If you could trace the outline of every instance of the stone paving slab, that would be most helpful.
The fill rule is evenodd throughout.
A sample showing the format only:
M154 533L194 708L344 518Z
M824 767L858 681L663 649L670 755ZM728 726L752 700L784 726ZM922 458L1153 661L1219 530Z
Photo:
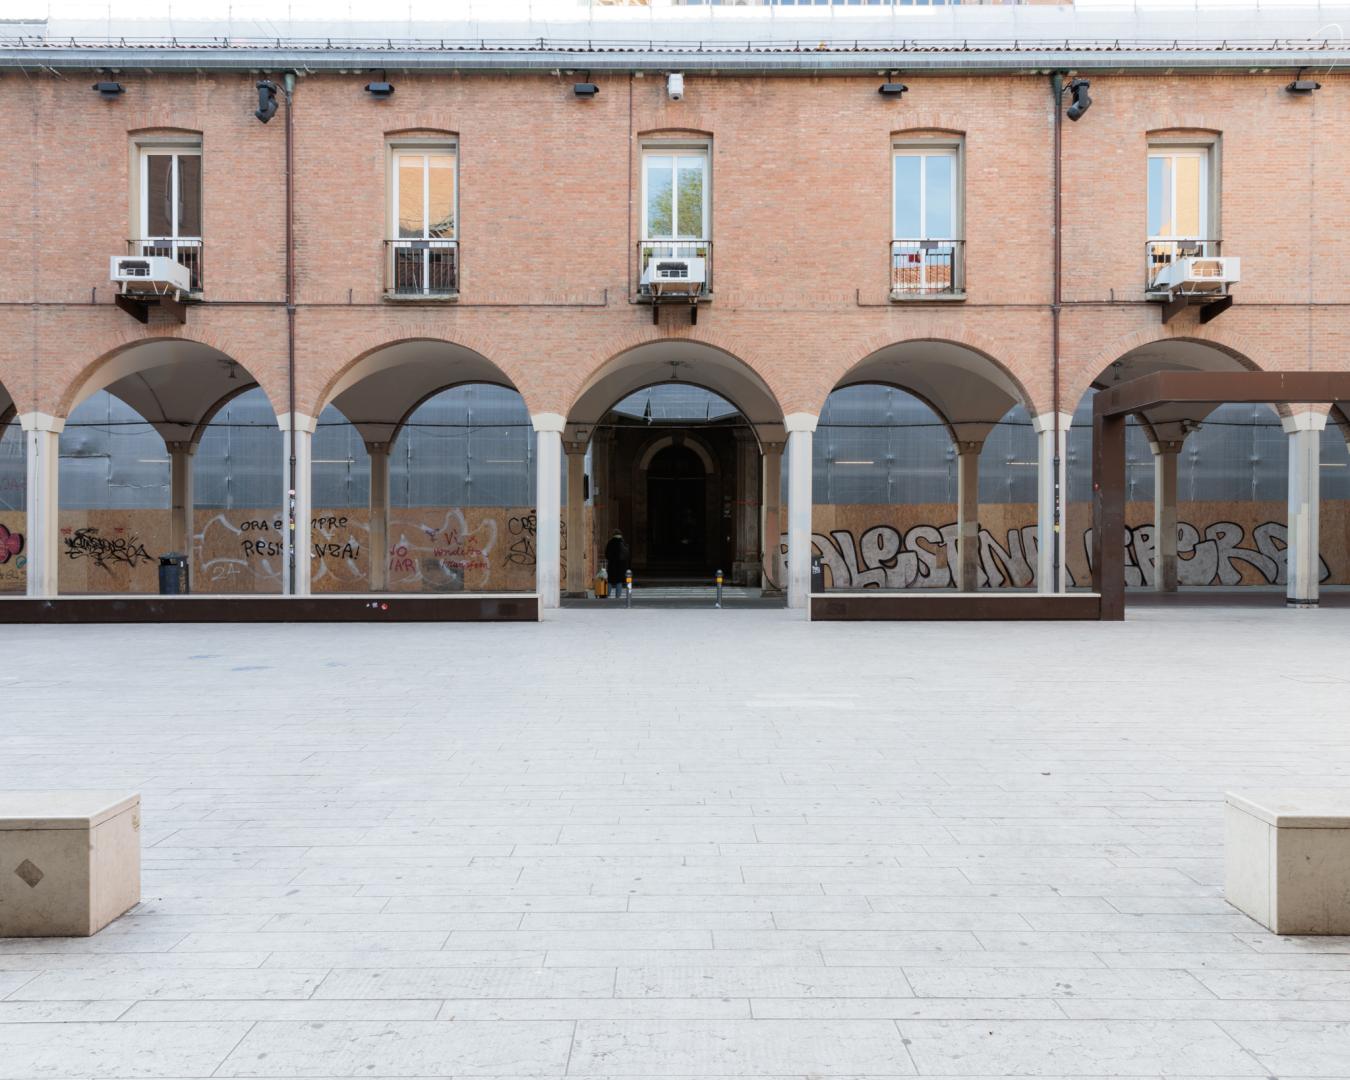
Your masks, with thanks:
M144 902L91 940L0 940L0 1080L366 1077L591 1080L936 1076L1217 1080L1350 1076L1350 938L1275 939L1221 899L1222 791L1243 786L1349 787L1350 612L1171 605L1133 609L1124 624L807 625L785 611L576 610L537 625L0 627L4 787L130 788L143 793Z

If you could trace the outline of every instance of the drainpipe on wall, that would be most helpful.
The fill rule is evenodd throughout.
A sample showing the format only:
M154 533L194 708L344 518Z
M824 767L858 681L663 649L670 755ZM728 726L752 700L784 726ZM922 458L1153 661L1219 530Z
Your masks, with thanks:
M1052 357L1053 480L1052 579L1052 591L1059 594L1062 571L1060 563L1060 537L1062 530L1062 508L1060 442L1060 322L1062 299L1062 214L1061 191L1062 109L1063 75L1056 71L1051 78L1053 113L1053 147L1054 159L1053 182L1053 244Z
M296 79L294 72L286 72L283 77L286 112L285 137L285 193L286 299L288 367L289 452L288 471L288 536L290 540L288 553L290 594L297 594L296 570L297 549L304 539L304 550L308 553L308 522L301 524L296 519L297 463L295 444L296 412L296 324L293 216L293 118L292 100Z

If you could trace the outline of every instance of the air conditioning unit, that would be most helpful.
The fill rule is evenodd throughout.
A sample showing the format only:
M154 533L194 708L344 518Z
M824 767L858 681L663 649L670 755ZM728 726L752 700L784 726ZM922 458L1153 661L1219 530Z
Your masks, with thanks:
M1153 291L1167 292L1173 295L1225 295L1230 286L1240 281L1240 258L1234 257L1185 256L1159 266L1156 270L1151 287Z
M701 257L665 257L651 256L642 272L641 285L655 297L695 297L703 292L706 281L705 259Z
M141 292L161 295L175 292L187 294L191 287L191 276L188 268L171 258L160 256L112 256L110 262L110 279L120 284L124 292Z

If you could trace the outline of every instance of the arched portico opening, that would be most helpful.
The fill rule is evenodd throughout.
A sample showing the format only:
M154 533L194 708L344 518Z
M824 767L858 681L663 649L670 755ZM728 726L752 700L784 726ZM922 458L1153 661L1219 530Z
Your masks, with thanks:
M32 595L160 592L159 560L166 553L184 556L192 591L265 592L278 590L279 579L253 575L205 573L205 566L246 565L240 549L243 520L267 521L273 527L281 508L280 437L271 403L241 361L211 345L178 337L135 342L100 359L66 390L62 417L34 416L30 439L38 448L26 491L33 542L27 584ZM258 439L207 436L239 423L233 411L251 399ZM212 489L205 501L197 497L204 486ZM225 524L220 530L210 527L213 516ZM236 495L248 506L230 505Z
M324 392L314 428L309 497L312 510L310 581L315 592L534 592L538 558L535 514L536 440L525 401L498 367L477 351L443 340L415 339L386 344L353 361Z
M824 585L830 588L906 589L955 587L967 592L990 586L1028 588L1038 583L1036 447L1026 392L1015 377L991 357L965 344L942 340L909 340L878 349L847 372L826 401L816 432L813 548L821 560ZM1004 509L1010 498L1019 504Z
M1350 505L1350 477L1345 476L1345 440L1335 423L1327 423L1326 403L1312 407L1256 404L1163 404L1127 418L1125 437L1125 586L1172 594L1185 587L1287 586L1303 597L1316 595L1319 584L1350 584L1350 558L1343 530L1321 531L1318 521L1329 510L1339 522ZM1224 373L1257 370L1250 357L1216 341L1178 337L1147 342L1129 349L1098 372L1078 403L1068 440L1068 567L1072 585L1088 586L1091 574L1092 416L1095 393L1146 375L1167 371ZM1307 582L1291 582L1295 566L1304 566Z
M616 531L621 533L638 586L711 586L719 569L728 583L758 594L781 595L781 583L766 537L776 543L779 532L780 480L784 435L783 416L774 394L753 369L727 352L703 342L676 340L647 343L620 354L601 367L582 389L567 416L563 437L568 467L568 536L584 536L584 554L567 577L567 595L581 597L591 588L590 567L606 566L605 549Z

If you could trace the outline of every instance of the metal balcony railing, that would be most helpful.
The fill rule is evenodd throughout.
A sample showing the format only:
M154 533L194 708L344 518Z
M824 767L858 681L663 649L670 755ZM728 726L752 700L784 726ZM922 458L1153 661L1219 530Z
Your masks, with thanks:
M1159 279L1175 261L1185 258L1218 258L1221 254L1221 240L1176 238L1178 239L1157 239L1146 242L1146 292L1172 291L1164 288Z
M693 259L702 260L703 281L701 287L688 294L693 299L710 296L712 292L713 276L713 246L710 240L671 240L659 239L640 241L637 246L638 258L638 294L647 298L659 295L672 296L675 292L652 287L661 280L660 260L680 260ZM658 261L649 276L648 270L654 260Z
M899 239L891 241L890 264L890 291L893 298L956 295L964 293L963 240L909 239Z
M457 295L459 290L458 271L458 240L403 238L385 241L386 253L386 294L392 297L415 298L443 298Z
M203 241L199 238L141 238L128 240L128 254L146 257L161 257L173 259L189 270L191 284L190 289L195 293L203 290Z

